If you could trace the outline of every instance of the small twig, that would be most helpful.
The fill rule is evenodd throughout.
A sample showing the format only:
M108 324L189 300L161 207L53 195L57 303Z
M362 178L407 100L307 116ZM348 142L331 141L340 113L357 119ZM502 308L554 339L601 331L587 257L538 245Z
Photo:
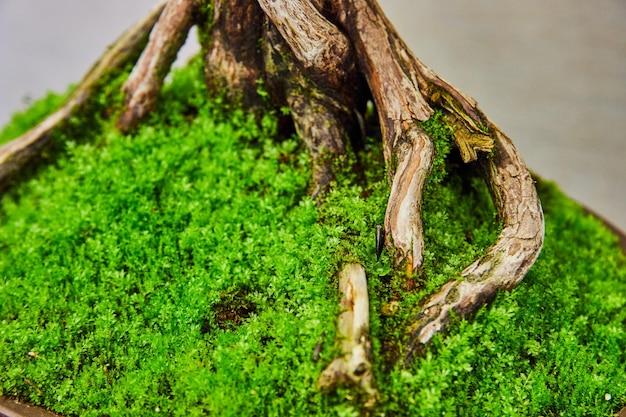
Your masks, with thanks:
M32 387L37 391L39 395L43 395L42 394L41 388L40 390L33 382L26 378L24 378L24 382L25 382Z
M319 340L316 344L313 351L312 356L312 358L313 362L317 362L320 358L323 347L323 343L326 336L327 335L323 332L320 336Z
M361 265L355 264L347 264L340 273L339 289L342 294L341 303L341 313L338 320L338 328L336 340L340 347L342 355L334 359L322 373L318 381L318 389L332 389L344 383L348 382L361 387L365 393L371 397L368 403L372 403L377 398L378 394L374 386L371 361L371 343L369 337L369 301L365 271Z
M41 359L41 356L39 355L34 351L29 351L28 354L28 356L33 358L40 359Z

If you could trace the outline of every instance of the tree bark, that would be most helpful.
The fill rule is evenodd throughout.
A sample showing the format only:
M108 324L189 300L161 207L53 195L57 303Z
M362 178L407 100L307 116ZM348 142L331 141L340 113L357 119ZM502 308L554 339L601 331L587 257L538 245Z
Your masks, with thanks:
M268 18L265 42L266 47L265 60L266 77L272 96L283 98L291 113L296 131L310 151L313 171L311 195L319 201L327 192L334 178L332 165L335 157L345 154L347 142L361 136L358 119L363 96L358 89L360 85L353 48L344 34L318 11L309 0L288 1L284 0L259 0L260 4Z
M261 113L265 110L265 106L257 92L259 86L258 82L263 80L263 62L262 51L259 43L263 36L264 17L257 0L217 0L212 3L211 13L204 15L198 25L200 31L201 45L205 59L205 76L209 94L216 97L225 96L228 101L239 104L250 111Z

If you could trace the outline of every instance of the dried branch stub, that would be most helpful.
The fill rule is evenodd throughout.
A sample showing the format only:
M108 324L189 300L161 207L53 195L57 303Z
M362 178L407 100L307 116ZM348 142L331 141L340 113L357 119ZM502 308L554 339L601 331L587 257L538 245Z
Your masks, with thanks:
M336 336L336 340L342 355L333 360L322 373L318 381L318 388L325 390L335 388L342 384L349 383L360 387L373 401L379 395L374 387L371 359L371 342L369 336L369 300L367 288L367 281L365 271L361 265L355 264L346 264L340 273L339 278L339 290L342 295L341 302L341 312L338 319L338 328Z

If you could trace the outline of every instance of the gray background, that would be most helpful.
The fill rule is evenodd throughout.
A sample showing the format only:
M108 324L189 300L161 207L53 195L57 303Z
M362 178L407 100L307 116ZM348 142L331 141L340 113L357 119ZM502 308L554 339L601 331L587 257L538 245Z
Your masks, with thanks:
M477 99L482 109L514 140L529 166L543 177L557 181L568 194L599 213L623 230L626 230L626 18L626 2L622 0L380 0L381 4L401 35L420 59L459 88ZM157 0L0 0L0 125L6 123L13 112L23 108L30 99L40 97L47 90L63 91L69 83L78 81L107 45L127 27L153 7ZM194 50L192 45L182 54L188 56Z

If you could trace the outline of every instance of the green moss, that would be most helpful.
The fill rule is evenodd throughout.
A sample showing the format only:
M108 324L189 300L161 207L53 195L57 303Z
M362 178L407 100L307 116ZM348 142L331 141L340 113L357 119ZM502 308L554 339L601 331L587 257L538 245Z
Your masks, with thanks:
M447 175L446 163L448 156L451 152L454 141L453 132L445 121L442 111L437 110L427 121L423 122L421 126L426 132L433 142L435 149L435 156L428 181L428 186L435 188L442 182Z
M51 92L45 97L35 102L28 111L15 114L9 124L3 128L0 134L0 144L17 138L42 121L48 116L58 110L69 102L74 103L72 94L87 95L87 99L80 104L75 106L71 116L59 122L51 132L46 144L36 157L31 160L28 164L12 181L18 183L40 175L42 169L55 164L62 157L67 156L66 152L76 145L86 143L102 146L106 141L106 136L103 131L108 121L113 120L117 117L124 99L121 89L123 83L127 78L132 67L130 63L124 68L115 68L103 73L100 79L95 82L70 87L65 94L56 94ZM17 189L10 189L6 192L13 199L17 199Z
M456 324L446 336L440 336L412 368L385 369L386 352L416 303L440 284L454 277L493 241L499 229L486 187L469 169L460 175L445 129L438 138L435 127L425 127L435 139L438 157L424 203L427 251L423 271L408 282L394 282L388 254L375 260L375 226L383 223L388 187L379 143L368 141L365 151L337 164L340 173L325 204L318 208L306 195L310 173L309 158L297 138L276 139L276 119L268 114L260 124L240 110L226 108L206 98L198 64L177 72L165 89L155 114L130 137L114 132L106 118L96 118L88 128L61 132L65 150L55 166L49 165L2 197L0 216L0 393L47 406L66 415L358 415L362 411L348 390L323 395L315 389L316 378L332 357L338 302L335 273L343 261L359 261L366 267L370 287L376 376L382 397L374 413L395 415L609 415L626 404L626 295L626 268L614 236L549 183L538 183L546 214L546 242L541 257L518 289L500 296L474 319ZM398 315L381 320L381 305L404 294ZM319 362L311 358L319 341L323 342Z

